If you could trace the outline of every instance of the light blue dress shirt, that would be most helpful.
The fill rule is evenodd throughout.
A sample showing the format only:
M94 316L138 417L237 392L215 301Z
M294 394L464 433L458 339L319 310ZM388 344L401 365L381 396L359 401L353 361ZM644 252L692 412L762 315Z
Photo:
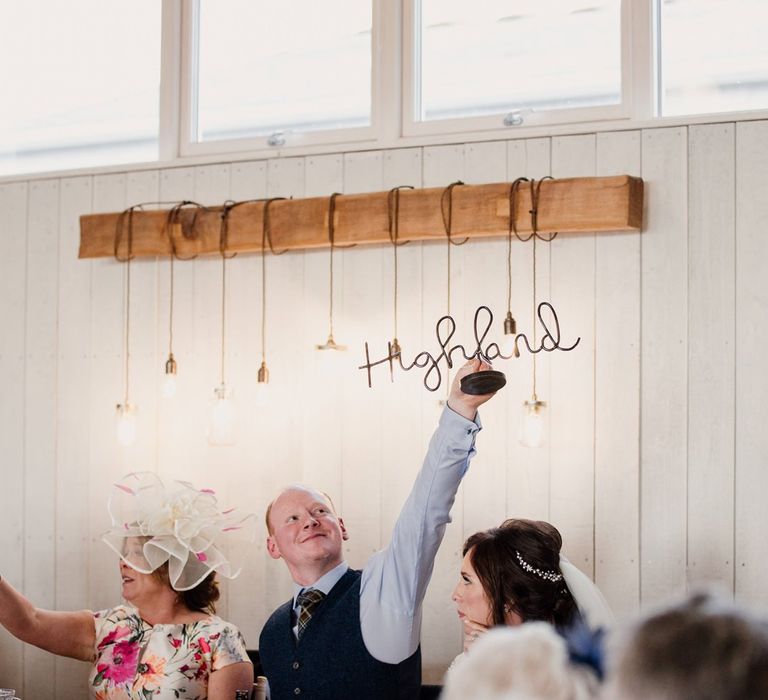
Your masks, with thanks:
M482 428L478 416L473 423L446 407L441 416L438 427L431 439L423 465L395 525L389 546L373 555L362 571L360 598L360 620L363 639L370 654L381 662L396 664L411 656L419 646L420 638L422 605L433 568L435 557L450 519L449 512L461 481L475 452L474 445L476 434ZM294 610L297 614L296 597L305 588L317 588L327 595L349 567L343 562L310 586L294 585Z

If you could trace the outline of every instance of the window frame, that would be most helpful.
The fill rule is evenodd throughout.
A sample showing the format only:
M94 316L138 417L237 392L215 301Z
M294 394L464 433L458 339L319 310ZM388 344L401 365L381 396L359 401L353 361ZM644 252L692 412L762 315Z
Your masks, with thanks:
M182 4L181 19L180 115L179 119L178 154L180 158L243 152L256 152L267 151L272 154L304 150L308 147L365 142L375 142L378 137L381 120L381 91L378 86L382 80L384 48L382 41L384 25L382 21L387 0L372 0L371 67L371 122L369 126L295 132L287 128L265 136L205 141L196 141L195 136L197 129L198 40L199 18L199 0L188 0ZM278 135L283 138L281 142L275 143L269 141Z
M637 4L628 0L621 0L620 19L621 101L616 105L543 110L525 114L521 124L510 125L504 124L504 117L512 112L497 113L492 115L423 121L418 119L420 86L419 46L420 36L419 26L421 0L403 0L403 58L404 64L402 92L403 96L402 133L403 137L447 134L464 132L513 131L542 126L621 120L626 120L632 117L634 74L633 68L632 29L635 19L633 10L636 5L646 5L650 0L640 0Z
M576 119L575 110L561 110L559 115L513 127L503 126L497 117L491 124L478 123L472 118L453 120L449 125L439 121L423 123L431 128L411 129L405 117L413 107L411 68L413 64L412 45L408 38L413 35L413 16L410 12L416 0L373 0L371 108L371 127L298 134L282 146L270 146L265 139L246 139L193 143L183 135L191 133L191 71L193 13L196 9L196 0L162 0L161 51L158 139L158 160L94 166L75 166L49 171L21 171L0 176L0 183L43 179L67 175L135 171L173 166L186 166L230 160L247 160L462 143L496 140L510 140L578 134L717 123L736 123L768 119L768 109L660 116L660 48L658 40L659 0L622 0L622 81L624 109L620 115L582 114Z

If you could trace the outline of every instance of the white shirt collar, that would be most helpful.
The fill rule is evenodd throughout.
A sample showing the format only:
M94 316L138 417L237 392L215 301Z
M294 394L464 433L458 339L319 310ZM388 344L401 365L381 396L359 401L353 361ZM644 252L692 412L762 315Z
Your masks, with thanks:
M350 568L344 560L341 563L329 571L312 584L306 585L300 585L294 582L293 607L296 608L296 599L300 592L309 588L313 588L321 591L327 596L336 584L347 571Z

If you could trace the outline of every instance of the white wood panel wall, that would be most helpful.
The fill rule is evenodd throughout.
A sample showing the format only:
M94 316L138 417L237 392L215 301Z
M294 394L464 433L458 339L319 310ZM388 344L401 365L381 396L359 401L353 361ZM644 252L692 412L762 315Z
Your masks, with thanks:
M548 402L549 440L541 450L525 450L517 442L521 403L531 395L531 357L501 364L509 384L485 409L476 459L459 494L425 604L423 643L425 678L435 683L460 647L460 629L450 600L466 536L512 516L548 519L562 530L565 554L597 580L621 619L702 583L715 581L741 601L766 608L767 553L764 509L768 372L764 360L768 287L765 276L768 165L768 122L749 122L231 163L0 184L0 430L3 575L40 605L65 609L109 607L119 599L116 563L98 536L107 527L106 500L111 482L130 469L147 469L213 487L225 503L262 513L282 485L305 480L332 494L352 535L344 550L352 565L361 566L388 538L438 417L443 393L427 394L415 372L390 380L382 367L369 391L359 365L365 339L379 355L394 332L393 249L387 245L334 252L334 334L347 353L317 353L328 332L328 251L310 251L267 257L266 355L272 381L266 387L255 384L261 357L261 257L242 254L227 262L226 374L239 408L239 444L215 449L205 441L208 403L220 376L222 260L214 257L175 263L174 352L180 366L177 398L161 399L160 384L169 341L169 260L136 260L131 267L131 398L140 408L138 444L119 450L114 437L114 405L123 399L125 266L112 260L77 261L79 214L119 210L136 202L190 199L205 203L269 196L313 196L386 189L397 185L442 186L459 179L472 184L525 177L636 174L646 181L646 226L643 233L570 235L536 247L538 297L556 305L566 340L581 336L578 351L538 358L537 394ZM446 243L409 243L398 250L398 337L407 354L435 346L434 323L447 309ZM471 344L471 319L478 304L493 308L498 339L507 303L507 242L501 238L451 248L451 305L460 341ZM285 566L267 558L261 532L256 543L238 548L246 563L241 578L224 586L221 613L238 624L253 647L266 616L291 593ZM87 668L20 645L0 630L0 683L35 698L83 697ZM512 243L512 309L522 332L532 327L532 244Z

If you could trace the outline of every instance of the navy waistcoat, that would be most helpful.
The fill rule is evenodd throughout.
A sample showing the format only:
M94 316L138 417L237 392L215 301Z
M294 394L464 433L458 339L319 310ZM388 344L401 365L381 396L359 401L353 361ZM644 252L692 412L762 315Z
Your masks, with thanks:
M421 661L420 648L400 664L389 664L378 661L369 653L364 645L360 623L360 586L361 572L349 569L315 610L301 640L297 642L293 633L292 600L283 605L272 614L262 630L259 643L260 659L269 682L272 700L293 700L304 698L315 700L415 700L419 697L421 681Z

